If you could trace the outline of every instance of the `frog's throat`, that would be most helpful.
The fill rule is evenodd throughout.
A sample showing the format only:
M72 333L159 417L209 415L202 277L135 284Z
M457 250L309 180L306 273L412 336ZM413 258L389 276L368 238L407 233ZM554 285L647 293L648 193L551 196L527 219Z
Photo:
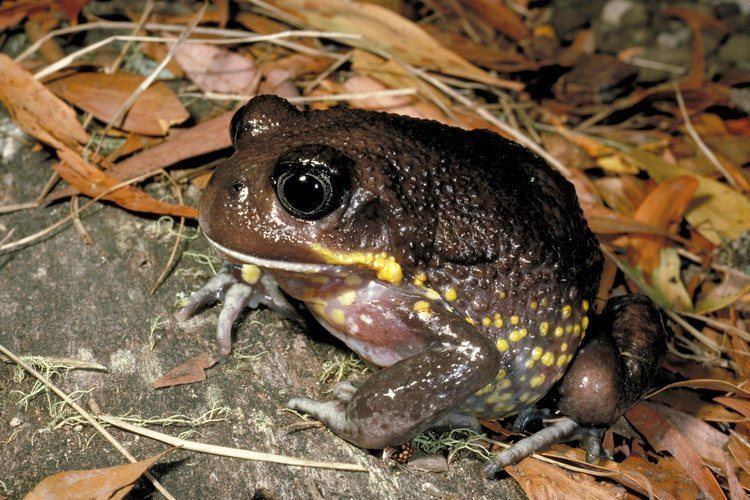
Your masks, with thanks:
M340 275L347 274L347 267L358 265L375 271L377 278L396 285L401 282L403 275L401 267L396 261L394 257L383 252L378 253L370 252L342 252L330 250L314 243L311 248L328 264L304 263L265 259L235 251L225 247L207 237L208 241L220 252L245 264L253 264L261 268L278 269L285 271L312 274L319 274Z
M252 264L261 268L272 269L277 269L296 273L315 274L326 274L331 275L346 274L346 270L340 266L325 264L304 263L267 259L262 258L242 253L228 248L207 237L206 237L210 244L225 256L235 259L244 264Z

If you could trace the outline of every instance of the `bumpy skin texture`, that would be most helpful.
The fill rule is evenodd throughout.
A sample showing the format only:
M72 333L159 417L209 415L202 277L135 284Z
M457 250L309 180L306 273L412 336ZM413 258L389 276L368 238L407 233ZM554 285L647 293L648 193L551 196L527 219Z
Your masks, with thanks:
M588 313L601 274L602 260L595 238L584 221L572 186L533 153L489 131L463 131L434 122L381 113L344 109L300 113L283 99L263 95L250 101L234 117L232 135L237 152L217 169L204 193L199 222L210 241L233 261L260 266L289 295L304 302L322 324L364 358L383 368L346 399L323 404L305 399L293 400L289 405L324 420L336 433L362 447L379 448L398 445L451 412L495 418L513 414L539 400L562 376L579 347L589 323ZM346 156L351 185L340 206L319 220L302 220L282 207L271 179L278 159L292 150L319 151L322 144ZM597 398L597 394L581 394L581 398Z

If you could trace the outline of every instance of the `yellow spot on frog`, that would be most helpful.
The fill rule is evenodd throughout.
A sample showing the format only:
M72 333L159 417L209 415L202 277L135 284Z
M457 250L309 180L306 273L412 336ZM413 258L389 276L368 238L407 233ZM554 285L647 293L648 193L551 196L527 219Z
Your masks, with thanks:
M468 323L472 325L475 325L475 321L471 318L466 316L465 321Z
M565 327L565 332L569 334L573 331L573 327L572 324L567 324Z
M496 343L496 347L498 351L503 352L507 350L508 348L508 342L504 339L498 339Z
M345 318L344 311L343 311L339 309L336 309L331 312L330 316L332 321L339 324L343 324L345 322Z
M421 300L416 302L415 302L413 306L413 310L418 313L425 313L429 314L431 312L430 310L430 306L429 302Z
M455 289L451 287L450 287L445 290L444 295L445 299L449 302L451 302L455 301L457 297L457 293Z
M563 354L558 358L556 363L557 367L561 367L565 364L567 360L567 356L564 354Z
M478 391L475 394L479 396L482 396L491 392L494 388L494 384L490 383L482 388Z
M528 359L525 363L525 367L528 369L533 367L534 365L534 360L530 359Z
M416 275L414 279L414 283L418 286L422 286L427 280L427 276L423 273L420 273Z
M548 334L549 330L549 323L546 322L542 322L540 326L540 332L542 336L546 336Z
M586 312L589 310L590 305L588 301L587 300L583 300L582 305L582 309L585 313Z
M561 352L565 352L567 350L568 346L568 344L564 342L564 343L561 344L560 349Z
M581 320L581 325L584 331L588 328L589 324L589 318L586 316L584 316Z
M554 331L554 335L557 337L559 337L563 335L564 331L562 326L557 326Z
M325 276L314 276L309 279L314 283L321 284L326 284L329 282L329 278Z
M537 346L532 350L531 357L534 361L540 359L543 353L543 349L542 348Z
M513 395L512 393L505 393L501 395L500 400L501 401L507 401L511 399Z
M542 356L541 361L545 366L551 366L554 362L554 356L551 351L550 353L549 351Z
M506 372L504 369L500 369L497 374L496 377L497 379L501 379L505 377L507 373Z
M511 332L509 336L509 340L513 341L511 342L516 342L523 338L524 335L522 333L520 329L516 329Z
M500 299L505 299L506 297L506 292L504 290L500 290L499 292L498 290L498 295Z
M252 285L257 283L262 273L261 269L257 265L247 264L242 266L241 275L242 279L249 284Z
M349 306L355 301L356 297L356 292L351 290L340 294L337 298L339 303L345 307Z
M520 320L519 316L515 315L512 315L510 318L510 323L513 325L518 325L520 321Z
M494 321L493 320L493 324L496 328L500 328L503 326L503 322L502 315L499 313L495 313L493 317Z
M512 384L510 380L506 379L504 379L498 384L498 388L501 389L505 389L509 388Z
M565 304L562 308L561 312L562 316L563 319L567 319L571 316L572 310L570 306L570 305Z
M483 326L488 327L490 326L491 322L491 318L487 317L482 318L482 322Z
M311 247L326 263L336 265L361 265L376 272L376 276L382 280L394 284L399 284L403 277L402 267L396 262L394 257L383 252L379 253L367 252L341 252L329 249L317 244L312 244Z
M431 300L436 300L441 299L441 298L438 292L431 288L427 288L426 291L426 297Z
M539 386L544 382L546 378L545 374L539 374L531 379L530 383L530 387L535 388Z
M520 401L525 403L532 399L532 395L530 394L531 393L525 392L521 394L519 398Z
M577 323L573 326L573 332L575 336L576 336L580 335L581 331L581 325Z
M532 310L536 310L538 307L538 302L535 300L531 300L529 305Z

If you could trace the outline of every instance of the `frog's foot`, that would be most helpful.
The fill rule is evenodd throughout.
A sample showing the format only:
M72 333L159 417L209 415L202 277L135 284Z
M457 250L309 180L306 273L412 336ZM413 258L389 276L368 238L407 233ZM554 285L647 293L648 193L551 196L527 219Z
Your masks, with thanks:
M508 466L516 464L525 458L540 450L545 449L556 443L569 440L574 437L581 428L576 422L569 418L565 417L526 438L519 441L509 448L497 454L487 463L483 469L483 475L487 478L491 478Z
M545 408L541 409L532 405L524 408L517 414L511 428L514 433L521 433L533 427L539 426L540 428L544 419L548 418L550 411Z
M217 325L217 340L222 354L226 355L231 352L231 331L232 325L245 307L256 308L261 304L265 305L279 314L283 317L300 322L297 312L281 292L278 285L272 276L264 273L255 266L241 266L225 263L221 268L218 274L212 278L202 287L191 295L186 306L175 314L177 321L184 321L191 317L198 309L223 299L224 303L220 313Z

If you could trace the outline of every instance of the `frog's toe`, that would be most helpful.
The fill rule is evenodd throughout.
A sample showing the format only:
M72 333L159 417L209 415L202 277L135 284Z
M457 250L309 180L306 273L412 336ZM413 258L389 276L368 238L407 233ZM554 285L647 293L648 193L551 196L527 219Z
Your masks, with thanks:
M221 354L228 355L231 351L231 328L237 318L250 300L253 294L253 289L251 286L239 283L235 283L229 287L225 294L223 306L221 310L217 324L217 341L219 345Z
M344 409L344 403L338 400L327 402L320 402L307 398L301 397L292 399L287 403L287 407L293 410L305 413L324 423L329 427L338 428L346 419Z
M535 426L541 426L543 420L549 416L549 409L544 408L542 409L532 405L524 408L518 413L512 425L512 431L516 433L521 433L526 431Z
M340 401L347 402L352 398L354 394L357 390L357 387L351 382L347 380L339 382L334 386L332 393L334 397Z
M222 298L229 287L238 282L236 278L229 269L227 264L221 268L221 270L198 290L192 293L188 300L187 305L175 313L175 318L179 321L185 321L195 314L198 309L211 304Z
M571 439L580 428L576 422L569 418L565 417L526 438L519 441L509 448L497 454L490 459L483 469L483 475L487 478L492 478L498 473L506 467L517 463L536 452L549 447L553 444Z

